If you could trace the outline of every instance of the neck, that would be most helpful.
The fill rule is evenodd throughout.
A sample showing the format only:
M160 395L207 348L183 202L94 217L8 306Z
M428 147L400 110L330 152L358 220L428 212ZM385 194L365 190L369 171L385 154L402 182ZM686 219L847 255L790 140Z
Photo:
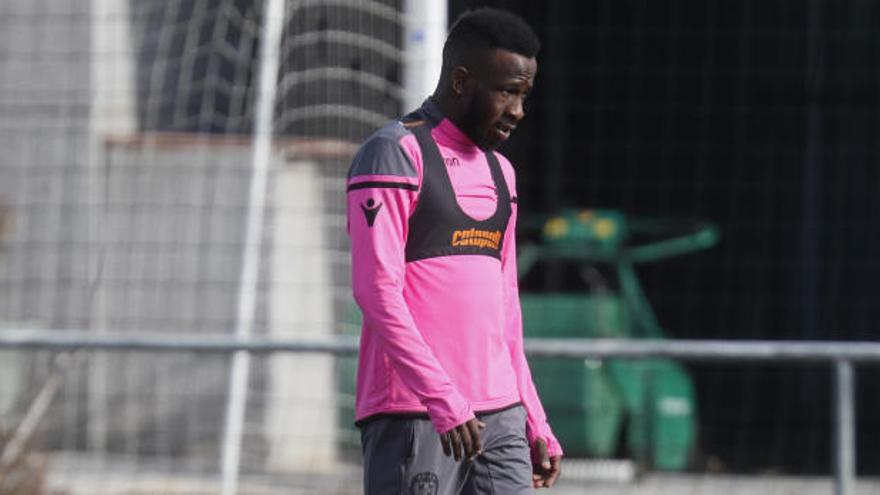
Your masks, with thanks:
M455 98L446 91L437 88L431 97L433 101L437 106L445 118L449 120L461 129L461 120L463 113L464 115L463 108L459 100Z

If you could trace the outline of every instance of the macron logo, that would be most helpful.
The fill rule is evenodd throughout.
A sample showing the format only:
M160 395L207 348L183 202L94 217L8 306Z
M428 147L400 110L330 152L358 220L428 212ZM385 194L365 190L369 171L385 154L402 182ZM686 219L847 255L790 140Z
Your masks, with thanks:
M382 203L375 204L377 203L371 198L361 205L362 212L364 212L365 218L369 227L373 226L377 215L382 206Z

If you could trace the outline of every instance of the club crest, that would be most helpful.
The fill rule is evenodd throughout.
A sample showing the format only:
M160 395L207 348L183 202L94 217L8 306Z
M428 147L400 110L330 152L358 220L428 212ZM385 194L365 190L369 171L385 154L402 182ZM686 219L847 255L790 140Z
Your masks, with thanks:
M411 480L409 495L438 495L439 480L436 474L432 472L423 472L415 475Z

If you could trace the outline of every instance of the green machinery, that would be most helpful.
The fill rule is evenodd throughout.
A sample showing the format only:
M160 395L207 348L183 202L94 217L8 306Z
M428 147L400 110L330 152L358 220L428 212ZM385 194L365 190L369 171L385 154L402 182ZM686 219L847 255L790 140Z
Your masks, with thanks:
M621 212L613 210L563 210L537 223L541 228L540 243L520 246L519 273L521 279L543 261L564 262L568 272L575 268L588 290L571 293L521 293L524 328L526 338L583 338L662 339L664 334L643 292L635 271L635 264L651 262L710 247L718 241L719 233L713 226L702 225L684 234L669 237L675 225L657 221L629 221ZM686 468L694 447L696 434L696 407L692 381L686 370L677 362L667 359L648 359L562 360L530 358L530 367L552 425L568 456L613 458L622 447L626 455L641 465L663 470L680 470ZM654 240L635 245L630 245L634 236L647 236ZM613 273L614 281L600 275L598 265Z

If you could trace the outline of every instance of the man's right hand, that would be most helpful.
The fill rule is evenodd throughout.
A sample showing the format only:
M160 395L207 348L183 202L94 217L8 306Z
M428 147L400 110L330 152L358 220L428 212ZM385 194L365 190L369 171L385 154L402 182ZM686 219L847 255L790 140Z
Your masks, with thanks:
M466 422L455 427L444 433L440 434L440 438L444 454L448 456L452 455L457 462L463 459L471 460L477 455L481 453L481 449L480 430L487 425L474 418Z

